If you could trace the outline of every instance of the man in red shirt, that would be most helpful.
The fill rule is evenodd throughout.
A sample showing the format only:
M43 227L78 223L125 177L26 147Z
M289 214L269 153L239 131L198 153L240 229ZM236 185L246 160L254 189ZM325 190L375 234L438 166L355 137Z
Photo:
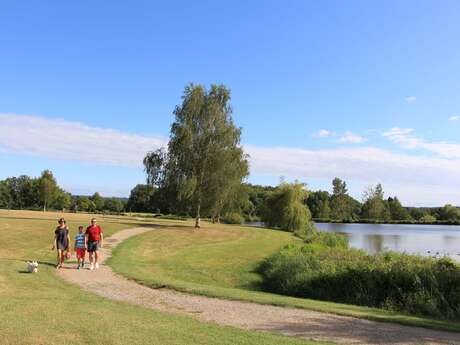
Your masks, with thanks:
M90 266L90 270L93 270L99 268L99 263L98 263L100 256L99 250L102 246L103 242L103 233L101 227L97 224L97 220L93 217L91 220L91 225L87 227L85 234L85 241L87 250L89 254ZM93 255L94 254L95 259L93 262Z

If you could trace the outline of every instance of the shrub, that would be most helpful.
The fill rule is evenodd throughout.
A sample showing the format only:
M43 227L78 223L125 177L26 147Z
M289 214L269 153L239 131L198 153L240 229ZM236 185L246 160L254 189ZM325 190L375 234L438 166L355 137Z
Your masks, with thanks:
M307 243L314 243L323 245L327 247L335 247L348 248L348 240L346 236L347 235L331 232L318 231L314 223L313 222L309 222L306 228L294 231L294 235L298 237L303 239Z
M321 239L301 246L297 245L287 246L266 260L260 267L264 290L287 295L397 310L414 314L432 316L440 318L460 318L460 266L446 258L435 259L391 252L378 255L368 255L364 251L344 248L342 243Z
M244 218L241 214L233 212L232 213L228 213L222 220L224 223L233 224L240 224L244 223L245 219Z

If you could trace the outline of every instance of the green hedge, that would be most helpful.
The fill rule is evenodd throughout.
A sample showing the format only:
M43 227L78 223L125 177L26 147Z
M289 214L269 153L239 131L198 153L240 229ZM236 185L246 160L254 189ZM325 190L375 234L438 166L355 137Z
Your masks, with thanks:
M327 246L325 242L320 240L309 244L287 246L263 262L260 269L263 279L263 288L269 291L286 295L396 310L414 314L449 319L460 319L460 266L449 259L435 259L390 252L379 255L367 255L364 251L344 248L340 242L328 241L335 246Z

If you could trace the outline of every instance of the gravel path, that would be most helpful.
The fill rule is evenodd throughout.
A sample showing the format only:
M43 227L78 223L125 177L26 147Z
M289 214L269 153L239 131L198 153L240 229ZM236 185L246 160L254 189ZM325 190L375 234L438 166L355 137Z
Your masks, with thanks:
M114 273L109 266L103 264L96 272L88 269L76 270L74 265L67 265L56 273L64 279L79 286L84 290L114 300L121 301L165 312L189 315L200 320L245 329L266 331L310 339L335 342L341 344L385 344L412 345L433 344L460 345L460 334L365 320L299 309L279 307L252 303L226 300L186 294L164 289L151 289ZM107 259L111 254L112 248L125 239L142 233L149 230L148 228L134 228L121 231L106 239L103 250L103 258Z

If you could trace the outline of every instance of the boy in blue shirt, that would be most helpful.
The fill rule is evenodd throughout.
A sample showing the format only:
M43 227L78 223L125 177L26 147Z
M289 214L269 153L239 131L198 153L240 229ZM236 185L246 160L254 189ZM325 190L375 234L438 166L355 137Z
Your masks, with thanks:
M77 269L83 268L84 266L85 255L86 251L85 240L85 234L83 231L83 226L79 226L78 231L79 229L79 233L75 236L75 248L74 248L76 253L78 264Z

